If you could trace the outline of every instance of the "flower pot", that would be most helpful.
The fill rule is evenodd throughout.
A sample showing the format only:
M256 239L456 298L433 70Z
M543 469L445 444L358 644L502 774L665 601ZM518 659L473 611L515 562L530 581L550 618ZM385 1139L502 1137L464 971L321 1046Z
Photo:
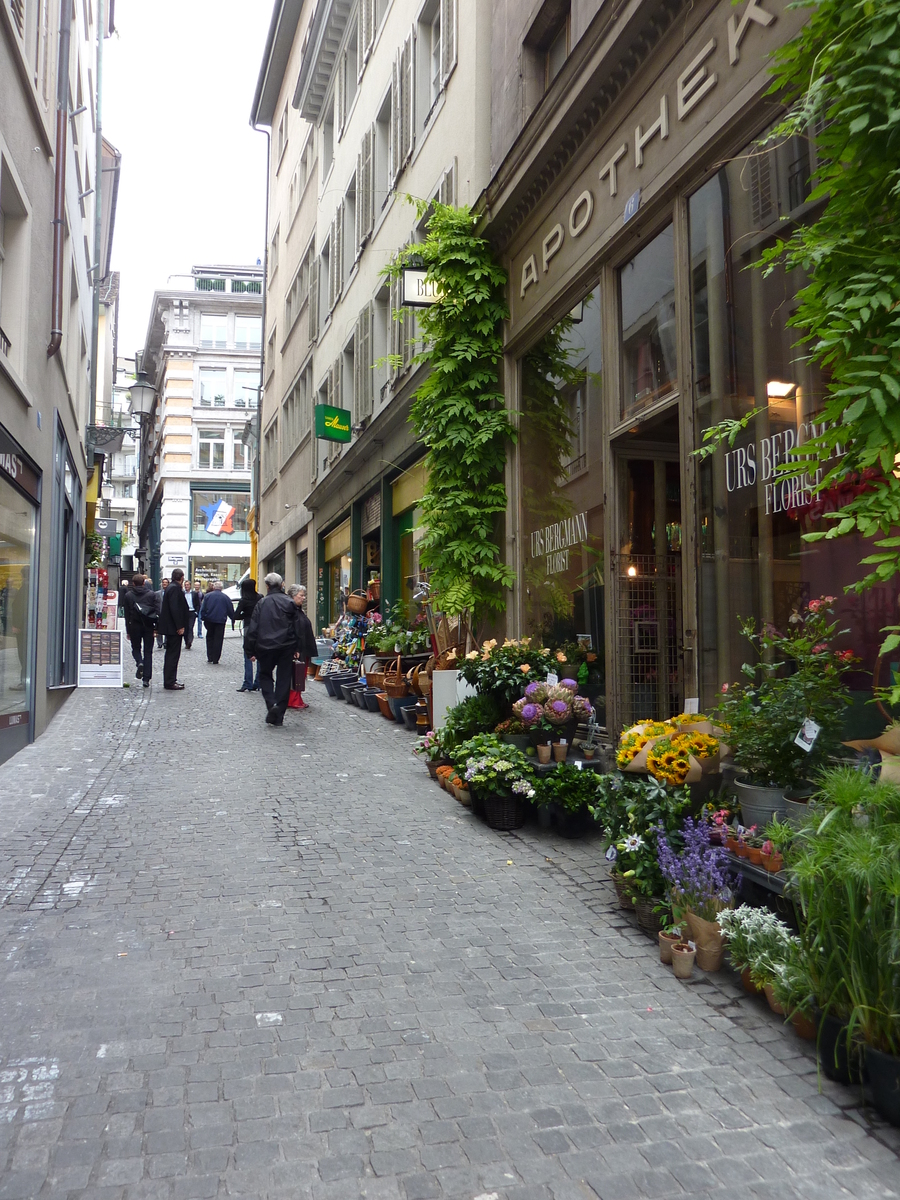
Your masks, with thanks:
M400 710L402 719L408 729L412 730L416 730L418 712L415 705L408 705Z
M785 1011L775 998L772 985L766 984L763 989L767 1001L771 1010L778 1015L785 1015Z
M489 827L497 830L506 831L519 828L526 823L528 808L523 799L519 796L512 794L507 796L501 796L485 795L483 799L484 809L484 818Z
M698 967L707 972L720 971L724 958L724 939L718 923L707 921L689 910L685 914L691 937L696 946L696 960Z
M566 759L568 754L569 746L568 742L564 743L557 742L552 745L553 758L557 762L564 762Z
M740 844L737 838L729 836L726 841L726 848L733 853L737 854L738 848Z
M790 1019L793 1026L799 1037L805 1040L815 1041L817 1030L816 1022L796 1009L791 1015Z
M426 760L426 766L428 770L430 777L435 780L437 779L437 764L438 763Z
M389 703L389 699L385 693L379 692L377 696L378 705L382 715L387 719L393 721L394 719Z
M796 794L790 794L785 796L785 802L786 822L799 829L809 810L808 797L802 799L796 798Z
M471 794L468 788L452 785L454 794L457 800L465 807L471 807Z
M900 1126L900 1056L884 1053L867 1044L865 1048L865 1062L868 1072L875 1107L882 1117L894 1126Z
M582 747L581 752L583 758L587 761L593 760L596 752L595 748L590 748Z
M672 948L675 943L680 940L680 934L674 933L668 933L660 930L658 934L658 939L660 958L661 962L665 964L671 965L673 961Z
M620 908L633 912L634 906L632 896L634 896L629 881L624 879L618 872L611 871L610 874L616 893Z
M762 852L760 847L747 846L747 856L750 862L755 865L761 865L762 859Z
M365 704L368 711L375 712L379 712L378 694L377 690L369 687L364 694Z
M818 1032L817 1051L820 1066L827 1078L846 1085L859 1084L863 1078L863 1072L858 1045L851 1042L848 1047L847 1024L831 1014L824 1014L821 1019Z
M526 753L532 744L531 738L526 734L501 734L500 739L503 743L511 745Z
M781 871L783 867L783 857L780 852L776 852L770 855L762 855L762 865L769 873L777 873Z
M547 764L550 762L551 752L551 746L547 744L538 744L536 748L539 763L543 764Z
M675 942L672 946L672 964L675 977L681 979L689 979L692 974L695 957L695 952L686 942Z
M735 786L741 807L742 822L745 827L755 826L760 830L776 817L780 818L785 815L784 788L758 787L740 780L735 780Z
M745 858L745 859L749 857L749 847L744 843L738 841L734 852L738 858Z
M557 832L560 836L570 839L580 838L594 826L594 819L591 813L585 808L573 812L553 804L552 809L553 822Z
M748 994L755 995L761 995L761 989L752 981L751 971L749 967L744 967L741 972L741 979L743 987Z

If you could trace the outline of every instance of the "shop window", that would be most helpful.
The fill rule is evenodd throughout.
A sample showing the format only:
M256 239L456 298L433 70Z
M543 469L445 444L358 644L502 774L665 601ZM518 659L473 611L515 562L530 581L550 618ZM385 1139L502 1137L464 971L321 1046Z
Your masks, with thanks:
M863 574L859 563L873 548L857 536L807 544L801 535L828 527L823 514L841 507L838 493L812 497L809 478L783 479L777 470L819 429L826 381L787 323L806 277L779 267L766 274L758 266L762 252L776 235L787 236L792 219L809 194L815 146L805 138L761 140L750 145L689 199L690 265L692 285L693 395L698 433L722 420L752 417L732 446L723 445L699 465L700 638L699 657L701 705L709 705L723 682L736 680L749 651L737 623L748 616L785 630L804 603L824 594L835 596L839 620L853 630L847 646L863 659L859 671L848 677L856 701L849 717L847 736L860 736L879 721L869 699L882 626L896 622L898 588L894 583L847 597L843 591Z
M4 724L10 724L14 714L27 714L31 706L32 692L32 587L35 540L35 506L0 475L0 519L3 531L2 552L0 556L0 635L0 717L5 718ZM27 722L27 717L20 717L20 721Z
M670 225L620 269L619 273L622 359L622 417L627 419L662 400L675 395L677 388L673 229Z
M51 573L48 597L48 686L63 686L75 684L77 679L76 641L81 612L81 579L82 537L81 516L82 508L81 485L69 453L67 441L62 427L58 425L55 448L51 523Z
M191 493L192 509L192 541L212 539L216 541L229 540L235 536L238 540L246 540L248 536L248 518L251 501L250 493L240 491L196 490Z
M199 469L224 469L225 445L224 429L200 429L198 433L198 457L197 464Z
M605 581L608 568L604 550L602 498L604 494L601 409L602 393L601 326L599 296L591 293L581 305L531 347L522 360L522 395L519 447L522 522L519 540L524 632L550 644L567 647L571 661L583 664L584 685L598 709L598 719L605 723L606 686L605 665Z

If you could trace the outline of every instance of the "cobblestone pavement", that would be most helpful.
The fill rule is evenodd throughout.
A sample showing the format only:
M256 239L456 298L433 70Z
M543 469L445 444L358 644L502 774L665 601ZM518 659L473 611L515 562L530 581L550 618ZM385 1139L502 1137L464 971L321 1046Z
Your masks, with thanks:
M323 1200L631 1200L638 1197L767 1198L897 1197L899 1134L879 1123L850 1090L818 1083L809 1048L725 974L681 985L614 902L596 842L566 843L540 832L494 834L433 785L410 753L411 734L339 703L311 684L312 709L288 714L283 729L266 727L258 695L238 695L240 644L229 639L221 667L207 666L201 643L183 657L184 693L139 688L76 693L45 737L0 768L0 996L0 1198L136 1200L241 1196Z

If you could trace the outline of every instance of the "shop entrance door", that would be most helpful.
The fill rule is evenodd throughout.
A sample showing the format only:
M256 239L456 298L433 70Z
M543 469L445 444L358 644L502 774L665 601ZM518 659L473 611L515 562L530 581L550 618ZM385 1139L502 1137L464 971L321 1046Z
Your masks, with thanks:
M616 587L615 658L618 719L623 729L643 718L660 720L682 712L684 701L682 585L682 525L680 471L677 441L658 444L628 440L616 452L618 486L618 549L614 564Z

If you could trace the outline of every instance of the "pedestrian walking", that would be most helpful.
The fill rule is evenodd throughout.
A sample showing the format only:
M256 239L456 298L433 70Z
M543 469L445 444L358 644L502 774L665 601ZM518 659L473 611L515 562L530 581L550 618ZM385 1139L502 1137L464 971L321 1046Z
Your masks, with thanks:
M203 640L203 624L200 618L200 610L204 596L204 592L199 580L195 580L193 586L191 593L192 601L196 615L195 637L199 640Z
M267 707L266 723L277 726L282 726L291 688L293 661L301 655L301 614L293 600L284 593L281 576L271 572L265 578L267 595L257 602L244 636L244 651L254 660L258 660L260 688Z
M312 625L303 608L306 601L307 591L304 585L293 584L288 589L287 595L292 599L300 614L301 635L300 646L300 660L304 663L306 672L308 672L311 659L316 656L318 649ZM299 708L304 709L309 707L303 699L301 693Z
M159 629L165 639L165 653L163 673L165 690L183 690L185 685L177 680L177 671L181 651L183 636L188 623L189 610L182 586L184 574L180 567L172 571L171 581L163 594L160 612Z
M184 642L185 649L190 650L194 639L194 631L195 623L199 615L199 609L194 609L194 594L191 588L189 581L184 580L183 588L189 611L188 624L185 629Z
M247 577L241 584L241 596L235 614L235 619L243 621L243 632L247 630L253 611L261 597L256 588L256 579ZM254 664L252 658L244 651L244 677L242 685L236 691L243 692L259 690L259 667L257 662L256 669L256 676L254 680Z
M163 577L160 591L157 593L159 601L160 611L161 612L162 601L170 582L169 578ZM158 649L163 649L164 645L164 635L160 627L158 627L156 638Z
M217 580L211 586L201 604L200 617L206 627L207 659L210 664L217 665L220 661L224 639L226 623L230 619L234 629L235 613L234 606L230 598L222 591L222 582Z
M132 654L136 665L135 677L142 681L145 688L150 686L152 675L153 644L159 619L159 596L142 573L133 575L131 585L125 593L123 605L126 633L130 641Z

